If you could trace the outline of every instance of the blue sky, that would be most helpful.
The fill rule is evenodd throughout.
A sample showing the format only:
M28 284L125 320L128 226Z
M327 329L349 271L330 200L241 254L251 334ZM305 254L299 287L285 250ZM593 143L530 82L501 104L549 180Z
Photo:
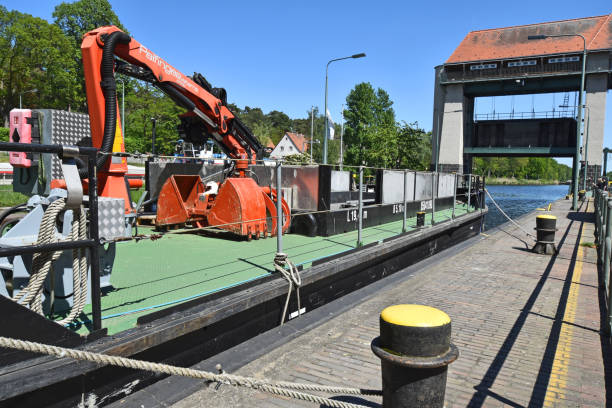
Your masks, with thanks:
M393 101L397 120L416 121L427 130L431 129L433 97L434 66L444 62L469 31L606 14L612 12L610 0L568 1L474 1L468 2L452 1L425 2L397 1L230 1L111 1L113 9L134 37L184 73L201 72L213 85L227 88L229 100L241 106L259 106L265 111L280 110L292 117L305 117L311 105L323 107L324 101L325 66L328 60L360 52L366 52L367 58L335 62L330 66L329 85L329 109L335 121L339 121L341 106L351 88L359 82L367 81L386 90ZM50 20L54 7L60 1L46 0L0 0L9 9L15 9ZM535 110L551 110L553 104L552 97L539 95L534 98ZM608 101L607 109L606 145L612 145L612 101ZM515 110L531 110L533 100L517 97ZM477 104L478 111L485 112L491 111L491 102ZM499 106L508 106L507 102L499 102Z

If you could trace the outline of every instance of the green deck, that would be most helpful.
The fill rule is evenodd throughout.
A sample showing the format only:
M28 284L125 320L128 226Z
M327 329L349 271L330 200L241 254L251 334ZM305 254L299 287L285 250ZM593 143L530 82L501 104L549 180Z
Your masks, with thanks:
M117 244L117 252L111 282L114 289L102 297L102 324L112 334L134 327L139 316L252 280L266 276L273 272L273 259L276 252L276 239L269 238L248 242L191 234L167 234L162 239L124 242ZM294 263L301 264L307 269L314 260L356 248L357 231L327 237L313 237L291 234L283 236L283 249ZM363 229L363 244L379 241L401 233L402 220ZM82 335L91 329L91 305L88 305L78 320L84 323L71 327ZM450 219L451 209L436 212L435 219L439 222ZM456 206L455 214L459 216L466 213L466 206ZM415 228L416 218L408 218L408 226ZM427 214L425 223L430 223L431 215Z

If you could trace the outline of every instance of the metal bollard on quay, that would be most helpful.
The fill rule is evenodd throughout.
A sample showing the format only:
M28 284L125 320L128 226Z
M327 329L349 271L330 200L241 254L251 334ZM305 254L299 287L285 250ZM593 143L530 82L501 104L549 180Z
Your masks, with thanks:
M418 211L420 212L416 212L416 226L419 227L424 227L425 217L426 212L422 211Z
M580 190L578 193L578 198L580 201L584 201L586 196L586 191L584 190Z
M388 408L418 407L433 408L440 408L444 406L444 400L448 365L458 358L459 352L456 346L451 343L451 319L445 312L429 306L409 304L386 307L380 314L380 336L372 341L371 348L375 355L381 359L381 365L383 389L383 407Z
M534 253L552 255L557 252L555 245L556 219L556 216L548 215L538 215L536 218L536 243L532 250Z

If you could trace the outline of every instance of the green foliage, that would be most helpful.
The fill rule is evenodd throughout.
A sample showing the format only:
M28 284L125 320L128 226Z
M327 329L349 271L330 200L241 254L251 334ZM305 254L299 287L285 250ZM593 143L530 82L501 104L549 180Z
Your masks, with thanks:
M536 157L528 158L487 157L481 158L473 158L473 172L477 174L484 175L488 177L507 177L519 179L534 180L538 180L565 181L571 179L571 167L557 162L551 158L540 158Z
M125 101L125 109L126 113L124 134L126 152L152 152L152 118L156 118L156 152L159 154L172 155L178 138L177 127L179 123L179 114L184 113L184 109L179 107L172 101L151 85L144 83L135 83L134 89L126 90Z
M0 127L0 142L8 142L9 140L9 128L4 127Z
M64 33L68 37L72 40L74 44L80 47L82 35L96 28L107 25L114 25L124 31L126 31L107 0L79 0L71 3L64 2L56 6L53 15L56 24Z
M346 120L345 130L346 158L346 163L352 165L364 165L389 168L406 168L422 170L428 169L431 156L431 133L426 132L415 123L396 123L394 111L392 107L393 103L387 93L380 88L376 90L368 83L360 83L353 88L347 97L347 108L344 113Z
M397 157L393 166L396 168L420 170L428 170L431 162L432 146L431 147L432 134L419 127L417 122L410 124L404 122L398 127L397 136Z
M302 164L309 164L310 162L310 156L307 154L295 154L293 155L285 156L283 161L287 164L299 165Z
M99 27L107 25L114 25L126 32L127 32L112 9L110 3L106 0L79 0L71 3L63 2L56 6L53 14L55 25L60 29L71 44L71 49L70 56L76 65L75 80L78 84L79 88L79 98L73 102L73 107L80 111L86 112L87 108L85 94L85 84L81 59L81 52L80 48L82 40L82 36L86 33Z
M79 81L77 75L77 64L74 58L74 50L70 41L58 27L42 19L15 11L9 11L0 5L0 67L0 114L6 124L10 110L19 106L19 97L21 93L23 106L67 109L85 99L80 94Z
M346 163L351 165L390 166L393 160L393 151L397 150L397 131L394 111L392 107L393 103L386 92L381 89L374 90L371 84L366 82L356 85L346 98L347 108L344 113L346 120L344 140L347 146L346 151Z

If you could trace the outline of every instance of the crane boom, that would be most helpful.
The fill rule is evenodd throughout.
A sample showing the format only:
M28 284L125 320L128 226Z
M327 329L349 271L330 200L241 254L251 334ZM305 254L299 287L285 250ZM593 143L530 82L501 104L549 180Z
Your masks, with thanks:
M124 142L116 94L115 71L145 81L157 87L177 104L187 110L180 117L179 131L183 140L194 143L202 144L211 137L234 162L235 173L223 182L216 194L194 194L195 201L181 204L176 200L184 195L174 178L161 188L169 193L162 200L162 192L159 199L157 225L192 222L199 224L206 221L210 225L229 225L225 228L248 237L266 236L268 232L266 224L266 211L273 213L274 205L282 205L286 220L281 227L286 230L289 226L290 210L285 201L272 189L263 189L246 175L249 165L262 158L263 147L252 133L233 113L227 105L227 94L224 88L213 88L201 74L195 73L192 78L183 74L145 46L114 26L104 26L84 34L81 46L92 139L92 145L102 151L97 161L100 196L123 198L126 204L126 212L132 211L126 184L127 162L125 158L113 156L108 153L124 152ZM201 181L192 180L190 185L196 185L195 191L205 191ZM271 233L275 234L277 229L275 219ZM86 178L86 172L82 171L81 176ZM276 197L276 204L271 200Z

